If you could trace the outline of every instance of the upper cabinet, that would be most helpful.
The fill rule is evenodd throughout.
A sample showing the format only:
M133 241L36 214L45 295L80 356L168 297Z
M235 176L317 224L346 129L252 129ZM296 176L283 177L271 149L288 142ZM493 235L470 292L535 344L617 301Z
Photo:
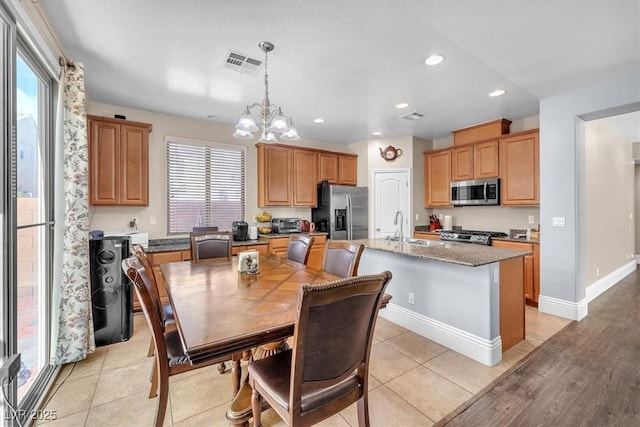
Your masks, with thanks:
M149 134L152 130L151 124L88 115L89 169L89 200L91 205L113 205L148 206L149 200L148 193L148 150Z
M476 125L466 128L453 131L452 132L454 139L454 146L463 145L485 140L498 138L510 132L510 125L512 122L506 119L500 119Z
M474 179L493 178L498 177L500 172L499 169L499 141L497 140L479 143L474 145Z
M304 206L313 207L317 206L317 184L324 179L333 184L356 185L356 172L357 156L343 153L335 153L296 147L279 144L256 144L258 155L258 207L277 206Z
M331 184L352 185L357 185L357 155L327 152L317 152L318 166L318 172L317 183L326 180Z
M451 206L450 198L452 153L452 149L447 149L424 153L425 187L425 207L444 207Z
M501 204L506 205L539 205L539 133L536 129L510 135L500 140L500 166L501 188Z

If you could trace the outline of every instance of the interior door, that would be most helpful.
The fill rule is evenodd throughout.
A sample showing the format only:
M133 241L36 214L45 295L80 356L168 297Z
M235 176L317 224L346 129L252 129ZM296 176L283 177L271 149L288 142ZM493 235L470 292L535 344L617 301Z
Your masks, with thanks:
M402 212L403 224L403 232L405 237L412 235L409 229L409 218L410 208L408 195L409 187L409 174L408 170L400 170L388 171L380 170L373 172L373 196L374 238L383 238L389 236L393 236L399 229L399 225L394 225L395 216L398 211Z

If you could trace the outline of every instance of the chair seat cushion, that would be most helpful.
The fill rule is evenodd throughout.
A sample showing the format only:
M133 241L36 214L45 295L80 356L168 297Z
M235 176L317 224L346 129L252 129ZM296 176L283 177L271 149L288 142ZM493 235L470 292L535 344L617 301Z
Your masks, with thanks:
M288 350L281 353L250 363L248 367L249 374L254 382L259 384L275 401L279 405L288 411L289 407L290 381L291 370L292 350ZM302 412L306 412L338 398L358 388L359 384L355 371L352 375L335 385L317 390L303 391L301 398L301 406Z
M184 354L183 348L180 339L178 331L175 329L164 333L166 343L168 359L169 359L169 366L174 366L184 364L190 364L189 358Z
M175 324L175 319L173 311L171 304L165 304L163 305L162 306L162 313L164 325L173 324Z

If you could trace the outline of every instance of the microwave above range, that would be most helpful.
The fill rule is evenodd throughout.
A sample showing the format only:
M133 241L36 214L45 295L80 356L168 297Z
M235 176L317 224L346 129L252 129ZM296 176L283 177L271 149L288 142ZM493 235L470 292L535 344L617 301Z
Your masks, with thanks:
M500 205L500 178L493 178L491 179L474 180L451 182L451 202L453 206L469 206L492 205Z

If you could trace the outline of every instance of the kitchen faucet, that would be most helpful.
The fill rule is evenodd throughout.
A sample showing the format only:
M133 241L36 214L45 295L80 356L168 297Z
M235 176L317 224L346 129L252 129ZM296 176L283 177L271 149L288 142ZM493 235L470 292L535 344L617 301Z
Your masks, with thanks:
M399 227L396 231L395 235L398 235L398 238L400 242L404 242L403 229L403 217L402 210L401 212L400 210L396 212L394 221L394 225L398 225L398 217L400 217Z

